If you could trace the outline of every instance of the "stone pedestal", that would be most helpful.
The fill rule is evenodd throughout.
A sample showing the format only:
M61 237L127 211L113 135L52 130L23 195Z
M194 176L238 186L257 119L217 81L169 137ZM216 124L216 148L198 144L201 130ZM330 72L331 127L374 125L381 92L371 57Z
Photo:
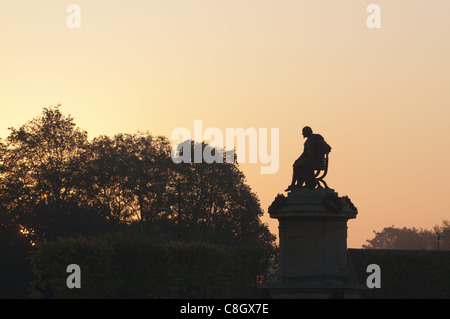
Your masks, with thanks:
M359 298L361 289L349 280L349 272L347 264L347 220L356 218L357 210L348 197L341 197L332 189L311 189L299 188L290 192L287 197L279 194L269 209L270 216L279 220L279 242L280 248L278 281L274 282L263 287L271 298Z

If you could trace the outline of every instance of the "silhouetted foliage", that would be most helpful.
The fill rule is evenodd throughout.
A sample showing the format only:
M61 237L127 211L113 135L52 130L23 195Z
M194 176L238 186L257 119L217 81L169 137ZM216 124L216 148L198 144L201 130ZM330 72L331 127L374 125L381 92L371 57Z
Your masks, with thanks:
M163 137L154 138L149 134L138 133L133 135L127 134L119 134L113 137L101 136L94 139L90 145L90 156L85 169L83 181L85 196L88 205L93 205L109 220L119 223L138 221L144 229L157 218L158 190L155 186L155 182L170 179L170 145L167 139Z
M275 238L268 230L267 225L262 224L259 217L263 215L259 200L246 183L244 174L240 171L237 163L196 163L192 159L191 163L182 163L174 165L181 185L182 201L182 224L185 229L182 235L193 240L199 240L213 242L237 242L251 244L272 242ZM194 154L194 148L198 145L204 150L208 145L203 142L202 146L191 141L192 154ZM177 191L172 187L172 193Z
M174 164L170 156L171 146L166 137L153 137L150 133L118 134L113 137L100 136L89 142L85 132L76 127L72 117L62 115L59 106L44 108L41 116L34 119L17 129L12 127L6 143L0 142L0 149L2 197L9 220L32 232L37 239L54 239L59 236L79 234L89 235L97 229L104 231L107 226L130 225L137 224L140 230L158 237L175 240L179 209L183 239L220 242L273 244L275 238L260 221L262 210L258 199L245 182L245 177L236 163L188 163ZM181 207L178 207L178 196L181 196ZM202 148L211 146L202 143ZM162 182L167 184L159 187Z
M6 149L2 165L2 194L11 219L17 224L28 230L33 230L36 237L41 238L46 236L47 232L62 234L55 227L62 226L56 222L50 231L47 226L54 223L54 217L58 218L58 215L52 215L51 211L61 213L66 210L68 202L72 211L79 198L80 172L84 166L88 144L87 133L76 128L71 117L64 117L57 107L44 108L41 118L36 118L17 129L10 128L11 132L7 139Z
M436 231L443 233L446 237L440 240L440 249L450 249L450 243L448 237L450 234L450 221L444 220L441 227L435 226L433 230L420 229L403 227L404 228L397 228L393 226L384 228L381 232L374 231L375 237L367 241L367 245L363 245L363 248L370 249L422 249L431 250L437 248L436 241L437 240Z
M39 243L32 256L33 270L37 277L33 284L39 280L45 272L53 286L54 298L253 298L258 297L256 281L258 275L265 275L268 266L262 246L227 246L196 242L188 243L181 242L161 243L153 240L144 234L132 233L115 233L113 234L90 237L61 238L56 241L44 241ZM68 260L78 263L82 271L81 289L67 289L66 282ZM38 299L41 294L34 290L33 297Z
M29 283L33 277L30 264L28 258L29 253L31 249L29 238L24 236L13 227L8 227L2 223L0 230L0 281L1 285L0 292L0 299L23 299L29 297Z
M365 294L365 298L378 299L446 299L450 298L450 276L448 276L450 269L450 255L449 251L423 250L388 250L384 249L380 250L366 249L349 249L349 259L355 267L356 275L357 279L361 285L366 286L366 281L369 275L366 271L368 265L375 264L380 266L381 272L380 282L381 288L366 289Z
M264 248L266 261L275 256L275 237L260 220L263 213L259 200L246 183L244 174L240 171L237 163L187 163L175 164L171 158L171 146L168 139L160 136L154 137L150 133L120 134L110 137L103 135L88 141L87 132L76 127L72 117L63 115L59 106L43 108L42 114L18 128L9 128L10 134L5 141L0 140L0 223L1 231L20 235L29 245L62 237L83 235L87 236L126 229L135 230L157 240L167 242L173 240L194 241L233 245L258 245ZM202 148L208 147L214 152L220 152L203 142Z

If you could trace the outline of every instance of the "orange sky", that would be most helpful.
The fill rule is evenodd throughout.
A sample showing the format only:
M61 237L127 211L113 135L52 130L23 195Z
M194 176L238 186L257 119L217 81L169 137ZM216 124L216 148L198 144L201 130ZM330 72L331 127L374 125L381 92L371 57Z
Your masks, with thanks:
M292 163L302 151L301 127L308 125L324 136L332 148L327 184L341 195L348 195L359 209L358 219L349 221L348 247L358 248L377 231L389 225L430 228L450 218L448 189L450 148L450 92L449 87L450 65L450 2L446 0L398 0L394 1L314 0L245 0L209 1L205 0L107 1L16 0L0 2L0 137L6 138L10 126L17 127L41 113L43 107L61 103L63 112L73 116L78 126L88 131L90 138L103 134L133 133L139 130L169 137L175 128L184 127L194 132L194 120L202 120L203 127L232 128L280 128L280 169L276 175L260 175L260 164L242 164L251 188L258 194L265 211L277 194L282 192L290 181ZM381 29L368 29L366 7L374 2L381 7ZM67 29L67 5L77 3L81 9L81 29ZM264 216L273 232L277 233L277 223Z

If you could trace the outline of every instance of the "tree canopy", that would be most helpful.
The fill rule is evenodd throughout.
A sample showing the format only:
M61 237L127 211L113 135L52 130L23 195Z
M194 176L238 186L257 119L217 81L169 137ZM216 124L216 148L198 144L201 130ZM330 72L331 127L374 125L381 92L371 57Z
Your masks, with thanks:
M89 140L87 132L79 128L70 115L63 115L59 105L44 108L41 114L17 128L9 128L10 134L5 140L0 139L0 251L0 280L4 285L6 297L27 298L26 290L31 279L31 271L27 253L35 244L73 238L94 238L108 234L135 233L162 244L173 241L198 242L220 245L245 247L250 245L264 251L264 265L266 269L276 252L275 237L260 219L263 212L258 198L245 181L245 177L236 163L214 164L205 163L177 164L172 161L170 140L163 136L154 136L148 132L140 132L133 134L102 135ZM203 142L202 147L211 147Z
M450 232L450 221L444 220L441 226L435 226L433 230L410 228L405 227L401 228L392 226L384 228L382 231L378 232L374 231L375 237L367 240L367 244L362 246L363 248L370 249L389 249L422 250L430 250L437 249L437 237L436 232L438 231L446 236L440 240L439 247L441 249L450 249L450 244L449 240Z
M171 146L169 140L162 136L154 137L149 132L132 134L117 134L112 137L103 135L88 141L87 132L77 127L72 117L62 114L59 105L42 109L42 114L18 128L9 128L10 133L5 142L0 139L0 220L3 225L23 229L35 240L56 238L79 234L85 235L124 228L133 228L158 238L167 240L176 239L177 229L181 228L182 240L253 244L258 243L274 247L275 237L259 219L263 213L259 200L245 181L245 177L236 163L187 163L174 164L171 158ZM203 142L202 147L211 147Z

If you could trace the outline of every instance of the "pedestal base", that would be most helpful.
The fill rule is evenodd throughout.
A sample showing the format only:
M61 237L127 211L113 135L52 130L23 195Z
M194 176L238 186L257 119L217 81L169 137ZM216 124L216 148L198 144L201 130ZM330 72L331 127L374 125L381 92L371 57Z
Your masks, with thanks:
M269 209L270 217L279 219L279 232L280 248L278 281L261 287L264 291L269 293L271 298L362 298L361 287L349 282L349 274L347 262L347 220L356 218L357 212L356 208L347 197L339 197L333 189L295 189L286 197L279 195Z

